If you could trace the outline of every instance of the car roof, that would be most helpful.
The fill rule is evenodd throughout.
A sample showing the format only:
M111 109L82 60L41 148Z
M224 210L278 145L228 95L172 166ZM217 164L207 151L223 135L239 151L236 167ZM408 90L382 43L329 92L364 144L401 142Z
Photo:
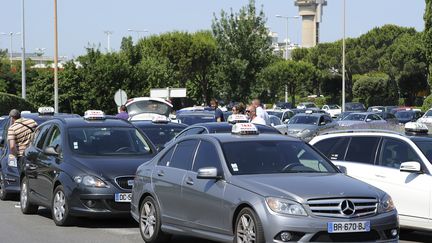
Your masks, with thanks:
M108 126L115 127L134 127L131 123L125 120L117 118L109 118L98 120L89 120L82 118L84 117L77 118L73 118L67 117L69 118L58 118L53 120L58 120L62 123L66 125L68 127L104 127Z
M173 127L184 128L189 127L185 124L173 122L163 123L157 123L150 121L132 121L130 122L136 126L141 127Z
M190 126L187 128L200 127L204 127L211 133L219 132L224 131L231 131L233 124L226 122L210 122L206 123L198 123ZM258 124L254 124L258 129L261 133L270 133L279 134L280 132L275 128L269 126Z
M324 115L328 115L324 113L298 113L294 116L311 116L320 117Z
M248 135L239 135L228 133L212 133L210 134L206 134L194 135L194 137L208 136L211 137L215 138L221 142L222 143L231 142L252 141L296 141L300 142L301 140L296 138L283 135L279 134L270 134Z
M330 131L322 134L317 137L324 136L336 137L351 136L362 136L366 135L368 136L373 135L380 136L384 136L388 135L393 136L398 136L405 137L415 142L422 141L432 141L432 134L422 134L406 133L390 130L368 129L355 129L351 130L342 130Z

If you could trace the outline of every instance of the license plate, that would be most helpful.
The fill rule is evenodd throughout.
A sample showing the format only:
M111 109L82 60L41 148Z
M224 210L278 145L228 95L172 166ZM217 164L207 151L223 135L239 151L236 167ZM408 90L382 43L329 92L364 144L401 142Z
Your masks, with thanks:
M361 221L359 222L329 222L328 225L328 233L340 233L359 232L369 232L370 230L370 221Z
M116 193L115 196L115 202L131 202L132 193Z

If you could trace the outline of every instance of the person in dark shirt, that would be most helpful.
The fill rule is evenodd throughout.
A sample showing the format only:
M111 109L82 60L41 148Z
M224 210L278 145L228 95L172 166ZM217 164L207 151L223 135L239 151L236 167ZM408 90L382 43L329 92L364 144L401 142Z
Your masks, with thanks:
M210 104L212 108L213 110L214 108L215 114L215 121L218 122L224 122L225 120L224 121L224 116L222 111L219 107L218 109L218 101L216 99L212 99L210 102Z
M125 119L123 120L128 120L129 116L127 112L127 109L125 105L122 105L121 107L120 105L119 112L116 116L116 118Z

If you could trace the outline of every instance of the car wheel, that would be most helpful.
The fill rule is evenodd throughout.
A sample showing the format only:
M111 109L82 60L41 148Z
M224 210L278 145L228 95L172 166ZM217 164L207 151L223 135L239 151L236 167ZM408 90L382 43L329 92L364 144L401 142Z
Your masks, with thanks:
M59 185L61 186L57 186L54 192L52 200L52 217L54 221L54 223L58 226L66 226L72 223L72 217L69 213L69 206L66 195L65 195L64 191L63 186Z
M8 193L7 192L5 188L5 183L3 173L0 173L0 200L4 201L5 200L9 200L10 198L10 194Z
M153 243L166 242L170 240L170 235L165 233L161 231L161 220L159 207L155 201L151 196L147 196L143 201L140 210L140 218L139 223L141 236L146 243Z
M255 212L249 208L245 208L240 211L237 217L235 227L235 234L234 243L265 243L263 228L259 219Z
M20 201L20 207L23 214L36 214L38 210L38 206L31 203L30 202L29 197L29 193L30 189L29 188L28 179L25 177L23 177L21 182Z

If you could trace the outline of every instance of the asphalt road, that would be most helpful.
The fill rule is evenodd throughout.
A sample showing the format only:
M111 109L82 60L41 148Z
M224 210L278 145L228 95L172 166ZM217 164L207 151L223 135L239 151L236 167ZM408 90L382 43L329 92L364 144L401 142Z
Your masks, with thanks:
M20 210L18 202L14 201L7 201L5 202L0 202L0 243L47 243L70 242L95 243L139 243L143 242L140 236L137 223L131 219L78 219L75 226L65 227L58 227L52 222L50 211L41 207L37 215L23 215ZM418 232L408 232L402 231L401 242L431 242L432 237L432 233ZM172 242L181 243L187 243L191 242L198 243L212 243L212 242L189 237L177 237L172 238Z

